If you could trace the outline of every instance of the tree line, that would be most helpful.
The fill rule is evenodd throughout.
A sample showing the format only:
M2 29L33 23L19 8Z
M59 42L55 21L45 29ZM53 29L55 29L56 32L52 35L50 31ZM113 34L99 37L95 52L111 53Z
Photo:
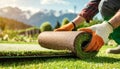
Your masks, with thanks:
M46 31L53 31L55 29L62 27L64 25L68 24L70 22L68 18L64 18L61 23L58 21L56 21L56 24L53 28L50 22L45 22L41 24L40 28L41 32ZM79 25L79 27L78 25L76 29L73 30L76 31L77 31L77 29L85 27L87 27L91 26L95 24L101 23L103 20L101 20L96 17L97 18L95 18L88 23L89 22L84 22Z

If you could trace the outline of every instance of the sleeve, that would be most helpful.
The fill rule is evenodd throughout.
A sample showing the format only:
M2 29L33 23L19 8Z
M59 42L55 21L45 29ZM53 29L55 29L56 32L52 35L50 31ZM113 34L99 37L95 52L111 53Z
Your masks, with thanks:
M92 0L89 2L88 3L84 9L83 8L79 15L85 18L88 23L91 19L92 21L92 19L98 12L98 6L101 0Z

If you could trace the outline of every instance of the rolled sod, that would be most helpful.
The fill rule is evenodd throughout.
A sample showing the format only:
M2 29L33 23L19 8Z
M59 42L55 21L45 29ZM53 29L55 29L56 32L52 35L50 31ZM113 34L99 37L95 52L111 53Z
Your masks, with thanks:
M91 35L91 34L81 31L63 31L61 32L43 32L39 35L38 40L39 44L43 47L50 49L59 50L68 50L74 53L77 57L82 58L88 58L96 56L97 52L86 52L82 51L85 49L83 48L86 48L90 41L92 36Z
M96 56L98 52L99 51L89 52L85 52L83 51L87 46L88 48L87 43L88 45L90 41L92 36L90 34L86 33L82 33L81 35L77 36L76 40L75 41L75 47L74 45L75 49L76 53L74 53L78 56L76 57L85 58L91 58Z

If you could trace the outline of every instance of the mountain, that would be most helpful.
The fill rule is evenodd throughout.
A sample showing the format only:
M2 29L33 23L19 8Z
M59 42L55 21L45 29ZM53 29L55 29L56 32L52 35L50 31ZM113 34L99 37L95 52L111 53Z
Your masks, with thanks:
M58 19L61 23L64 18L68 18L69 20L70 21L76 17L77 15L78 14L70 13L65 13L67 14L63 14L58 17Z
M20 8L16 7L3 7L5 8L0 8L0 16L7 18L13 19L21 22L27 23L28 18L31 14L30 15L30 11L22 11Z
M50 13L52 14L48 13L39 12L31 16L29 20L28 19L29 22L28 23L32 24L30 25L38 26L38 27L44 22L48 21L53 24L51 25L54 25L57 20L57 18L54 14Z
M19 30L26 29L32 27L32 26L22 23L24 22L19 22L15 20L2 17L0 17L0 29L4 29L2 30L6 29L13 30Z
M17 7L3 7L5 8L0 8L0 16L3 17L13 19L17 21L19 21L29 25L35 26L39 27L42 23L47 21L51 23L52 26L55 26L57 21L59 21L61 24L61 22L64 18L68 18L70 22L73 18L77 15L77 14L66 12L68 13L60 13L62 12L58 13L61 15L57 16L54 14L56 14L56 10L49 10L43 9L45 10L39 10L39 12L36 12L36 13L32 15L30 10L26 11L24 11L21 9Z
M55 13L47 13L39 12L31 16L29 20L28 19L29 22L28 23L34 26L38 26L39 27L42 23L47 21L51 23L53 27L54 26L55 26L57 21L59 21L61 24L61 22L64 18L68 18L70 21L75 17L76 17L77 14L69 13L63 14L59 16L58 17L53 14Z

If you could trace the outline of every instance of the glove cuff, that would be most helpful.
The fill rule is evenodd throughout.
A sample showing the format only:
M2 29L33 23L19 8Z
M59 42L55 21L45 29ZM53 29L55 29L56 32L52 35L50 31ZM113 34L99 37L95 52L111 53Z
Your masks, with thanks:
M114 29L113 25L109 22L107 20L108 24L110 24L113 29Z
M106 32L112 33L113 31L113 27L110 22L106 21L105 21L102 23L104 26L104 27L107 27L105 28L109 30Z
M76 26L74 22L72 21L71 23L73 24L74 28L75 30L76 28Z
M108 36L111 35L109 34L113 32L113 28L109 23L108 21L104 21L101 25L102 27L100 28L103 28L103 32L101 32L101 34L99 34L103 39L105 44L108 40ZM102 35L102 33L106 33L107 34ZM106 38L107 38L107 39L106 40Z

